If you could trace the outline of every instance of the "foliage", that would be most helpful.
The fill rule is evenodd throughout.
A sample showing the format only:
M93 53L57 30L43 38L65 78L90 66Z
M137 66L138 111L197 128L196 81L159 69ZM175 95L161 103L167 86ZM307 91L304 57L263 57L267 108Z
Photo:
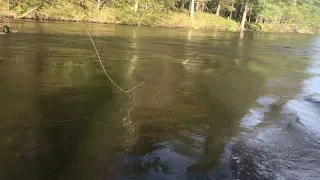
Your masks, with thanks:
M140 6L142 3L142 5L141 9L140 7L137 12L133 12L132 7L133 5L128 2L125 1L127 0L121 1L122 0L115 2L115 6L117 10L116 15L116 19L118 23L122 24L141 25L145 25L149 26L160 20L165 17L165 4L161 2L155 3L154 3L150 0L148 0L140 1Z
M282 0L278 1L272 0L260 0L258 5L256 9L255 16L261 17L260 21L269 25L263 25L266 27L276 26L281 28L281 27L289 29L289 31L294 32L308 32L306 31L314 32L318 31L320 27L320 5L319 0L315 0L305 1L301 0L289 1Z
M221 17L218 17L208 13L198 12L195 15L195 17L193 21L184 13L173 12L169 13L168 18L164 19L160 22L154 24L154 26L173 27L179 28L186 27L194 29L201 29L220 30L237 31L238 27L237 23L232 20Z
M196 0L195 9L201 12L197 12L193 22L189 19L188 15L190 0L53 0L10 0L10 12L4 12L4 15L17 17L36 6L40 5L36 12L29 15L28 18L52 20L63 20L100 22L137 25L156 26L183 27L201 29L238 30L235 27L236 21L241 21L244 11L244 5L249 5L246 20L252 22L245 25L246 28L252 30L274 31L307 32L320 32L320 0ZM8 0L0 0L3 11L7 10L8 4ZM214 14L217 8L220 3L221 9L219 15L223 17L218 19ZM231 17L232 20L226 20Z

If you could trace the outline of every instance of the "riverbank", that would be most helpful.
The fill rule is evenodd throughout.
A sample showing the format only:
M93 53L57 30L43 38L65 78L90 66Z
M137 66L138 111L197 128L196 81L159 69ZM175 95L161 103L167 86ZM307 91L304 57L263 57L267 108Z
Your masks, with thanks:
M315 29L311 27L305 26L300 27L295 24L288 24L270 23L251 23L247 22L245 26L246 30L254 31L271 32L288 33L292 33L311 34L316 34L320 33L320 31L319 29Z
M115 8L105 7L102 8L98 11L78 9L71 6L66 6L58 8L51 7L41 8L41 9L31 13L23 18L36 20L59 21L70 21L79 22L81 21L97 23L116 24L140 26L160 27L179 28L200 29L222 31L239 31L239 23L231 19L226 18L209 13L201 12L196 12L193 21L189 16L187 11L183 10L177 12L169 11L156 11L153 9L141 9L135 13L129 8L125 8L121 10ZM308 27L300 27L294 24L277 24L255 23L250 23L246 22L246 30L268 32L282 32L305 33L319 33L320 31L307 26ZM2 13L2 17L16 19L21 15L15 11L11 11Z
M179 28L202 29L222 31L239 31L239 24L233 20L222 17L216 16L212 14L208 13L200 12L195 13L194 21L189 17L187 12L184 11L180 12L169 12L162 14L158 16L153 14L138 13L122 12L117 12L116 9L110 8L104 8L98 13L94 12L88 13L71 13L67 15L57 11L36 12L25 17L27 19L41 20L54 21L70 21L79 22L81 21L97 23L116 24L128 25L141 26L160 27ZM3 16L7 18L17 19L19 16L17 13L11 12L9 13L4 13Z

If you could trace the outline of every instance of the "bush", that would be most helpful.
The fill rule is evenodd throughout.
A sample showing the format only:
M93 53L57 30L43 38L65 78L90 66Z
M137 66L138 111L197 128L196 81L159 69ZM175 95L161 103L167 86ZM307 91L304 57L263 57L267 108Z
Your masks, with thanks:
M246 22L245 27L247 30L257 31L261 31L262 29L261 25L257 23L252 23Z

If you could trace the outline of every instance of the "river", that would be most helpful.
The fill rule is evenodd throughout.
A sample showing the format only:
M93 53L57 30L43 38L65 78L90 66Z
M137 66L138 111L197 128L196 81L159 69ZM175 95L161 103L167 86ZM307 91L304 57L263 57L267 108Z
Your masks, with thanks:
M246 33L201 31L182 29L151 28L98 24L86 24L108 73L121 88L128 89L147 79L141 86L128 93L121 92L109 81L102 69L90 40L81 23L17 21L10 21L10 26L20 31L15 34L0 35L0 179L8 180L37 179L56 180L149 179L170 180L179 179L248 180L253 179L280 180L284 179L297 180L314 180L320 177L320 37L315 35L245 32Z

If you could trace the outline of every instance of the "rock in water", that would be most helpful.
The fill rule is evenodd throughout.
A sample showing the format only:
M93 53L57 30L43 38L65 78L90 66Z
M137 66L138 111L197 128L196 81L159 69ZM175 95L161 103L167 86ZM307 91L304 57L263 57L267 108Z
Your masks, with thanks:
M12 32L13 33L17 32L17 30L12 30L9 26L2 24L0 24L0 34L4 34Z

